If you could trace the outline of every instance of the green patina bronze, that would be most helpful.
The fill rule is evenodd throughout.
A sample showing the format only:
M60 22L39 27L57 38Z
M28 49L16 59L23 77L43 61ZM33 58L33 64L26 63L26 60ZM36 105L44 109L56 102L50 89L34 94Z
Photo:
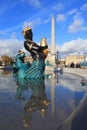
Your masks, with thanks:
M32 34L33 36L31 28L27 27L27 28L23 30L23 34L25 39L24 44L25 49L30 52L31 56L33 60L31 64L29 63L24 63L24 60L23 62L25 55L25 53L20 50L19 51L15 58L15 64L14 62L13 67L16 71L17 69L16 74L17 74L19 78L32 79L37 79L37 78L41 79L45 77L45 73L44 75L45 69L45 60L47 56L48 52L48 46L46 42L46 40L44 37L41 41L40 45L39 45L32 41Z

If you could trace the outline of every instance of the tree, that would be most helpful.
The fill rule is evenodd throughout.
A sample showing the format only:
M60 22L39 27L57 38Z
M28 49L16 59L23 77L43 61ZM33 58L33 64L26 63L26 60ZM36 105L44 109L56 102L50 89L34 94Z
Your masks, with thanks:
M3 56L2 57L2 61L3 61L5 65L11 65L9 64L13 63L13 59L10 57L6 55L5 55Z

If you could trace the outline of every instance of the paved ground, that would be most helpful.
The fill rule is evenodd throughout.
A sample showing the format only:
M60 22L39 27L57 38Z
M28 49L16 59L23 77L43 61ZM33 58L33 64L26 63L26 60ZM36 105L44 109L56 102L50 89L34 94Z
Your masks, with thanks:
M80 68L82 69L78 68L63 68L63 72L75 74L83 77L86 79L87 79L87 69L84 69Z
M73 68L63 67L63 72L75 74L80 76L86 79L87 81L87 68L83 69L85 68ZM46 66L45 73L46 74L53 73L54 69L54 67L52 66ZM62 67L58 67L60 71L61 68Z

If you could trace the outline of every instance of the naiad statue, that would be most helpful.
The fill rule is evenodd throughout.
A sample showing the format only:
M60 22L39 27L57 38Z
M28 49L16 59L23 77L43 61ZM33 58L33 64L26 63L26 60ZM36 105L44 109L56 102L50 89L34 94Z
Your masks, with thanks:
M22 33L25 39L24 44L25 49L31 54L32 59L33 59L31 64L28 64L22 63L22 60L24 59L20 58L23 54L19 56L17 54L16 58L17 56L17 62L19 62L15 64L20 65L19 69L18 70L18 77L19 77L27 79L41 78L41 79L45 77L45 60L48 54L48 46L46 40L46 38L42 38L40 44L41 45L39 45L33 41L33 36L32 29L29 27L25 28L22 32Z

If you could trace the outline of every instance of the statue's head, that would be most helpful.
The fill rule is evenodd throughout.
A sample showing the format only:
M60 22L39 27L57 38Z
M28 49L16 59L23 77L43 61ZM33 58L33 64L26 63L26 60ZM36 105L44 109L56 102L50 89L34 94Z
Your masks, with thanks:
M28 27L24 28L24 30L22 32L23 35L26 40L29 40L27 39L32 40L33 36L32 29L29 27Z

